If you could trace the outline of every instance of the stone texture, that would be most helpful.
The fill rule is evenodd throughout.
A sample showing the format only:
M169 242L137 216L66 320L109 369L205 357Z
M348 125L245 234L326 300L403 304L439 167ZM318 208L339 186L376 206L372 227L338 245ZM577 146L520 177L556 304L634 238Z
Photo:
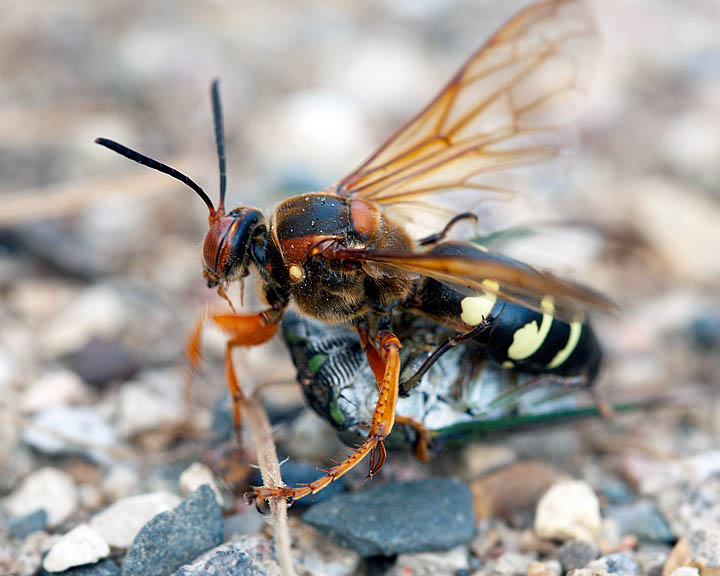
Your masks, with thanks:
M162 512L150 520L142 529L133 542L126 555L122 567L122 576L143 576L150 574L157 576L165 576L171 574L183 565L194 560L201 554L221 543L223 535L222 511L210 487L204 484L173 510L169 512Z
M355 494L342 494L312 507L302 518L339 544L355 550L364 556L409 553L448 549L468 542L474 534L474 519L470 492L467 485L454 480L443 478L431 478L425 480L376 486Z

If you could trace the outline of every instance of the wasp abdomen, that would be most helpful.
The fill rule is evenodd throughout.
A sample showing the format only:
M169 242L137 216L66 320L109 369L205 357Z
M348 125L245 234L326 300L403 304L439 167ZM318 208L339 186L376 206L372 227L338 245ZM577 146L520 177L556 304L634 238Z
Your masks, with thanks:
M488 279L482 283L489 288L487 292L470 295L462 293L454 287L430 278L424 278L419 281L410 307L459 332L466 332L483 323L488 327L473 339L481 345L486 355L504 368L539 374L545 373L563 376L585 376L591 381L598 372L602 354L593 329L587 321L566 322L553 317L554 308L552 298L548 296L538 303L541 312L500 299L494 292L500 287L495 281ZM447 242L434 247L431 252L446 255L465 255L480 252L481 248L468 243ZM504 260L509 260L502 256L492 256Z

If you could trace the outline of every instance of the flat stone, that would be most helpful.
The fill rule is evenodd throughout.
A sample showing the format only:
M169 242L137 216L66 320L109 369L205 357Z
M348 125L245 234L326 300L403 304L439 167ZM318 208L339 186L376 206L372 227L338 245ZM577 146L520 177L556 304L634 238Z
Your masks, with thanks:
M62 537L53 545L43 560L43 568L49 572L62 572L72 567L95 563L109 555L110 550L107 544L99 534L87 524L80 524Z
M191 564L185 565L175 572L173 576L266 576L274 576L279 574L279 567L276 562L274 549L267 539L260 537L245 537L211 550Z
M48 521L47 513L43 508L18 517L12 518L7 522L7 526L13 537L19 540L24 540L30 534L34 532L46 530Z
M535 531L540 538L565 541L571 539L591 541L601 528L601 519L598 499L592 489L587 483L580 481L563 481L552 486L542 497L536 509L535 522Z
M171 510L182 501L178 496L165 492L156 492L123 498L97 514L90 520L90 525L101 534L107 543L114 548L125 549L129 548L135 538L145 524L158 514Z
M13 516L22 516L43 508L47 512L48 526L54 527L59 525L74 513L78 505L78 497L76 485L70 476L61 470L50 467L43 467L27 476L22 483L5 501L6 510Z
M160 513L149 521L140 531L127 552L122 567L122 576L143 576L150 574L157 576L170 575L183 565L196 559L199 555L220 544L223 537L223 528L222 511L210 486L203 485L180 504L172 511Z
M468 542L474 534L475 523L470 492L466 484L448 478L431 478L425 480L376 486L355 494L342 494L313 506L302 516L304 520L341 545L355 550L363 556L400 554L449 549Z

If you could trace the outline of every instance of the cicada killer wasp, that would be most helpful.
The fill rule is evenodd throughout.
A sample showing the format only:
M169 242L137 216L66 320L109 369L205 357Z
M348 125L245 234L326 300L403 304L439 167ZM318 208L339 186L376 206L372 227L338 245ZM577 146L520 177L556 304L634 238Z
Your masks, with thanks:
M324 190L294 196L282 202L267 219L259 209L242 206L225 212L226 177L221 108L217 80L211 90L220 173L219 203L216 207L200 186L179 171L110 140L99 138L97 143L133 160L176 178L194 190L209 208L209 228L203 247L203 276L224 298L227 284L247 277L252 267L259 273L261 289L267 308L256 314L225 313L210 317L227 335L226 375L233 400L236 427L240 425L239 404L243 394L233 368L231 353L234 347L260 345L273 337L291 300L302 313L329 323L350 325L355 329L380 389L366 439L343 461L327 470L320 479L300 487L256 488L255 498L283 497L294 500L319 491L370 455L370 477L378 472L386 458L384 440L393 431L399 388L401 342L393 330L394 312L403 311L424 316L458 333L449 343L440 347L434 359L459 339L473 339L486 348L488 357L507 369L592 381L600 361L599 345L584 315L588 308L610 311L612 303L597 292L466 242L448 241L445 234L460 219L472 216L463 204L476 206L479 200L506 190L487 182L496 173L558 157L563 149L557 138L567 121L567 98L581 90L584 65L575 47L595 40L593 23L582 0L542 0L519 12L470 57L438 95L348 176ZM409 227L429 214L444 219L426 238L415 239ZM201 324L188 347L192 362L199 363ZM449 200L451 192L465 190L459 200Z

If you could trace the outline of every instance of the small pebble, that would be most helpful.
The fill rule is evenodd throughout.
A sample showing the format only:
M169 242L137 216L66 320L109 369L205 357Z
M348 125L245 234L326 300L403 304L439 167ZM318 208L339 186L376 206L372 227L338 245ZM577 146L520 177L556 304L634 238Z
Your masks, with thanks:
M637 576L638 572L638 566L634 559L627 553L614 553L595 560L588 564L588 568L601 569L611 574L615 574L619 576Z
M208 484L215 494L218 502L224 508L227 504L218 487L216 479L211 469L207 466L199 462L195 462L182 472L179 479L179 487L183 495L188 495L204 484Z
M375 486L354 494L341 494L311 507L303 516L304 520L341 545L355 550L363 556L384 555L444 550L466 543L472 538L475 528L470 491L466 484L446 478L430 478L425 480L402 483L395 483Z
M163 576L171 574L183 565L196 559L199 555L220 544L223 537L223 528L222 511L210 487L203 485L171 511L158 514L143 527L128 550L123 563L123 576L144 576L148 574Z
M96 531L86 524L80 524L62 537L54 544L43 560L43 568L49 572L61 572L71 567L95 563L101 559L106 557L111 553L108 545Z
M180 497L163 491L122 498L91 518L90 524L105 540L113 548L124 549L128 548L144 525L159 513L171 510L181 502Z
M580 481L563 481L552 486L542 497L536 509L535 524L535 531L540 538L564 541L570 539L592 541L594 537L601 529L601 519L598 499L592 489L587 483Z
M78 504L78 497L76 485L71 477L61 470L50 467L43 467L28 475L21 484L5 501L6 510L13 516L19 516L27 514L43 508L47 514L48 524L51 528L57 526L68 518L76 511Z
M44 509L39 509L22 516L12 518L7 522L7 526L13 537L19 540L23 540L29 535L34 532L46 530L48 522L47 513Z
M88 399L89 392L78 375L70 370L61 370L46 374L32 384L24 391L20 400L20 406L23 413L31 414L61 405L78 403Z
M571 540L564 543L557 552L558 558L565 572L581 568L585 568L590 562L596 559L600 556L600 551L593 543L581 540Z
M122 343L114 339L93 337L77 352L73 355L71 363L74 371L87 383L97 388L103 388L113 382L124 382L131 378L138 370L137 364L128 350Z

